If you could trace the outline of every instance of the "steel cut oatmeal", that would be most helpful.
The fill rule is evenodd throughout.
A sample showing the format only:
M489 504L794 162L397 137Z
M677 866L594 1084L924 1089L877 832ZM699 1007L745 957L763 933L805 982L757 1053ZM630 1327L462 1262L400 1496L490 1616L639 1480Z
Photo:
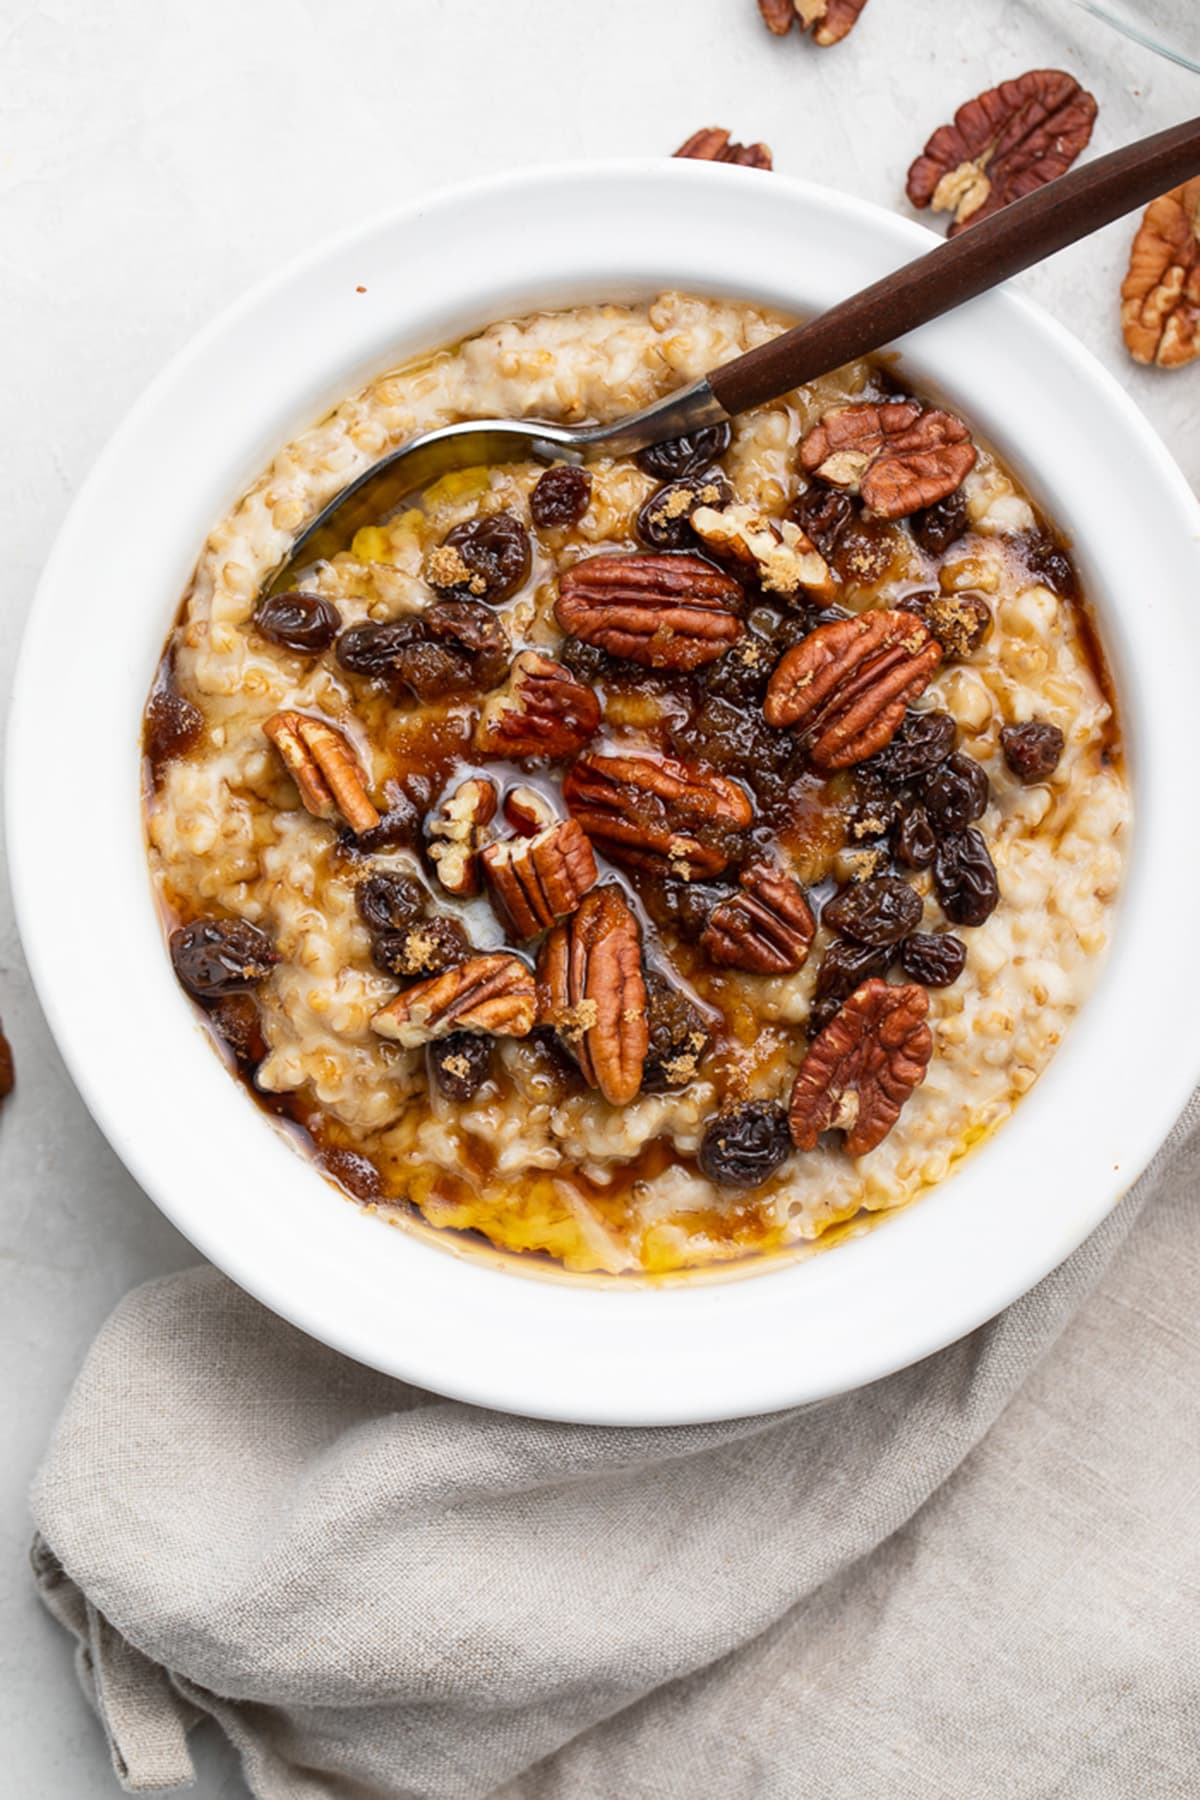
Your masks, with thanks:
M580 1270L666 1272L776 1249L910 1200L1007 1117L1044 1068L1088 990L1111 928L1130 807L1107 680L1069 554L1012 476L963 421L863 362L723 427L584 469L522 465L452 473L280 595L268 589L298 530L358 472L421 430L479 415L603 421L640 407L787 326L760 307L670 294L644 306L589 306L510 321L381 377L283 450L207 541L147 707L147 834L177 974L261 1103L301 1128L324 1171L388 1217L411 1213Z

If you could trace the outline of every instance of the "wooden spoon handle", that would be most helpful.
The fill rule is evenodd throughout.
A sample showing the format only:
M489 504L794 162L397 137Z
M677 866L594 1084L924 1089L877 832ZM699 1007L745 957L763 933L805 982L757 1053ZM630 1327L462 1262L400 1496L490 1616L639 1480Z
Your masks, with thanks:
M729 414L739 414L888 344L1200 173L1200 121L1199 117L1111 153L1067 173L899 269L816 318L710 372L707 379L716 398Z

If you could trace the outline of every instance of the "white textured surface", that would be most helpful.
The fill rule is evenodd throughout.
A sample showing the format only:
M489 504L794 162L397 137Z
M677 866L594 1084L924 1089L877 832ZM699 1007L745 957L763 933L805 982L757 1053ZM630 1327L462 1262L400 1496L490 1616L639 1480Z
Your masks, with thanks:
M700 123L771 142L779 167L900 207L905 167L931 128L978 88L1042 63L1069 67L1084 77L1102 102L1093 148L1100 151L1200 110L1200 81L1111 35L1062 0L873 0L855 37L835 51L767 38L752 0L404 0L170 4L124 0L104 9L0 0L5 73L0 118L0 380L6 428L0 443L6 550L0 657L4 688L39 567L73 493L106 436L155 369L214 311L305 243L416 192L488 170L566 157L667 152ZM191 1260L189 1249L133 1185L95 1132L65 1077L31 996L0 883L0 1008L17 1055L19 1089L0 1120L0 1300L5 1378L0 1404L0 1709L6 1791L43 1800L86 1800L115 1790L100 1736L75 1686L65 1642L36 1607L25 1571L25 1484L85 1346L114 1301L135 1280ZM1198 485L1200 444L1195 428L1200 366L1170 376L1133 369L1121 351L1114 304L1131 227L1121 223L1022 281L1117 373ZM94 872L72 862L70 808L86 804L86 747L81 743L79 792L46 799L62 811L62 878L78 892L81 931ZM210 1744L199 1751L203 1800L244 1792L228 1753ZM1197 34L1193 0L1158 0L1156 12L1181 41ZM97 555L119 553L122 521ZM112 1004L119 1007L121 970L111 970Z

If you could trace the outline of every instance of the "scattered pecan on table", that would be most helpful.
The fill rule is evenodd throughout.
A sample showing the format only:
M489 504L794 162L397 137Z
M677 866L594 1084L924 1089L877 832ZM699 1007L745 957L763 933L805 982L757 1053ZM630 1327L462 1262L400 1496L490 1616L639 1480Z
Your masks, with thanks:
M801 32L811 32L814 43L824 48L839 42L852 31L866 5L868 0L758 0L760 14L766 27L775 35L785 35L795 23Z
M800 1150L814 1150L822 1133L833 1128L844 1131L846 1153L857 1157L875 1148L887 1136L914 1088L923 1081L932 1051L932 1036L927 1022L928 1000L924 989L917 984L894 985L874 977L857 988L826 1027L814 1039L796 1077L788 1112L792 1140Z
M1147 208L1131 247L1129 268L1121 287L1121 316L1124 341L1134 361L1166 368L1180 367L1200 355L1200 177L1196 177L1157 199Z
M895 520L939 502L958 489L978 460L967 426L953 414L909 400L859 403L829 411L800 443L802 467L833 487L860 494L869 511L883 519Z
M677 158L715 161L768 170L773 166L771 149L761 141L748 145L732 142L730 131L715 126L701 129L688 138L672 155Z
M1096 99L1064 70L1033 70L988 90L958 108L953 123L937 128L909 169L905 191L914 207L953 212L950 236L991 215L1011 201L1031 193L1066 171L1089 141L1097 111Z

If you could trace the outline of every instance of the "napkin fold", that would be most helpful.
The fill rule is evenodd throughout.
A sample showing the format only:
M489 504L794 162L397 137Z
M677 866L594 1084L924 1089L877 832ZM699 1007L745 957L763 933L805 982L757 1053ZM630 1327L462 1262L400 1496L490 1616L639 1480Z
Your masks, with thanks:
M92 1346L33 1488L35 1575L45 1604L76 1639L79 1676L107 1734L118 1779L131 1793L166 1789L192 1778L187 1732L211 1715L239 1749L249 1787L264 1800L561 1800L569 1797L871 1800L963 1795L1194 1796L1200 1779L1200 1535L1200 1337L1193 1190L1200 1167L1200 1103L1194 1100L1152 1170L1075 1256L995 1321L928 1361L838 1400L782 1415L700 1427L618 1430L534 1422L440 1399L363 1368L301 1335L207 1267L152 1282L125 1298Z

